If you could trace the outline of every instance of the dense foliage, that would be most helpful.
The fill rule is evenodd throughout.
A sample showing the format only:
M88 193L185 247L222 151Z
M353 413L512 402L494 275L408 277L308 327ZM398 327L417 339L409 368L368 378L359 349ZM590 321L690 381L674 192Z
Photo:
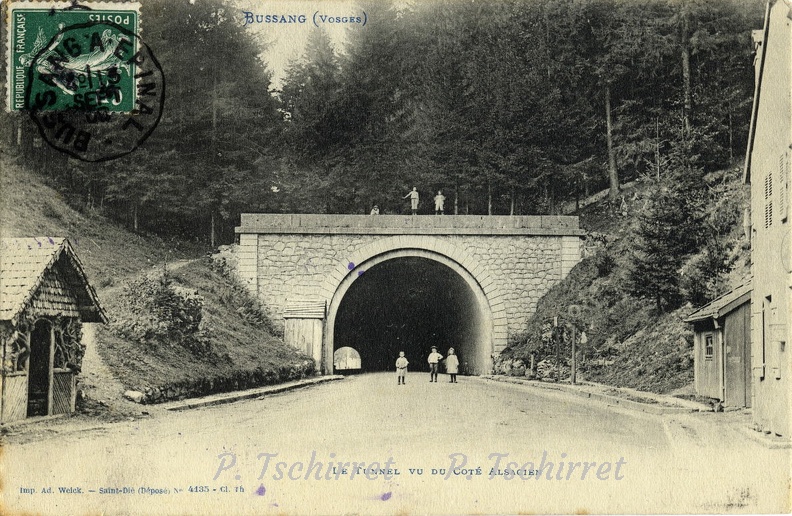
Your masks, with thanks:
M445 0L407 4L382 0L361 7L368 13L368 26L350 28L344 48L334 48L329 37L313 26L302 58L288 66L280 91L271 91L271 72L262 60L263 38L243 27L241 11L229 0L170 1L152 0L143 3L144 38L163 65L167 82L164 118L147 143L129 156L100 166L66 159L36 138L35 129L23 115L2 113L6 142L38 166L77 206L103 210L138 231L178 234L215 244L231 241L240 211L366 213L377 203L383 213L403 213L409 205L401 198L415 185L423 196L419 213L430 213L429 198L441 188L448 200L447 213L535 214L559 212L560 203L610 186L613 201L618 200L620 183L642 175L672 182L692 169L704 174L725 164L745 147L753 83L751 30L762 26L760 0L654 0L647 2L608 0L497 0L481 2ZM659 203L651 216L660 217L663 208Z
M129 281L124 287L123 293L120 297L121 309L117 310L115 319L110 326L111 330L119 336L127 338L135 342L156 348L163 346L182 346L197 355L207 354L211 351L208 332L202 325L204 299L196 293L174 284L167 272L156 276L144 276Z
M647 179L631 184L623 210L614 210L605 203L592 204L580 212L582 226L588 230L586 257L538 302L536 313L528 320L525 333L514 337L497 365L499 371L509 374L532 374L526 367L534 360L534 375L553 374L555 370L543 371L537 366L560 355L562 367L570 365L572 328L576 331L579 370L585 379L667 393L692 381L693 342L692 325L683 321L696 308L746 281L750 274L750 256L739 214L749 195L738 166L731 167L695 178L703 188L677 191L675 185L685 184L684 178L670 184ZM579 339L584 331L586 335L585 343Z

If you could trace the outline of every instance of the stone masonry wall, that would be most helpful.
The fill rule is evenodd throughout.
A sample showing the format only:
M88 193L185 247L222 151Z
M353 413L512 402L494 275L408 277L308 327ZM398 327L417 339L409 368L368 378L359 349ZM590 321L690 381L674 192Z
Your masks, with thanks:
M506 310L510 337L525 330L528 318L535 312L538 301L548 290L565 276L571 267L565 270L562 263L563 237L536 236L532 237L516 236L453 236L448 239L458 245L474 257L476 261L486 266L493 277L496 285L505 299Z
M275 323L283 325L283 311L288 300L319 299L325 296L320 287L330 273L341 265L346 266L360 248L389 237L381 235L328 234L240 234L240 272L268 309ZM432 238L441 243L445 242L470 256L476 263L486 268L505 301L509 337L524 330L527 320L534 312L538 301L550 288L564 277L580 258L580 240L578 236L510 235L433 235ZM409 239L419 236L406 236L407 244L401 248L409 248Z

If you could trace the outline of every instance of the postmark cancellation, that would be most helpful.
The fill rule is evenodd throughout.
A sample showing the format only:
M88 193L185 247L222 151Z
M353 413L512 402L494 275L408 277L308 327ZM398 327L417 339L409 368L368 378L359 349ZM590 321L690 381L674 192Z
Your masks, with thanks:
M88 161L103 161L120 157L134 150L155 128L161 115L164 98L164 74L152 51L140 37L140 4L129 2L88 2L84 4L57 2L10 2L6 4L7 30L7 110L28 112L39 128L43 138L52 146L76 158Z

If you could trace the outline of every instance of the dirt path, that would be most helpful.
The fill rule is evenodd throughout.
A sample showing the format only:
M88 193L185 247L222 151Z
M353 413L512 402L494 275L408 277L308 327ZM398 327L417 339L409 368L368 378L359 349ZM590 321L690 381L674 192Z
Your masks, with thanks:
M99 404L99 410L104 406L122 415L135 415L141 412L140 406L123 398L125 387L113 374L98 352L98 346L102 345L98 341L96 324L84 324L83 329L83 341L86 345L86 351L83 360L82 372L79 377L79 384L86 397ZM120 295L126 281L140 275L148 275L162 270L163 265L159 264L119 282L113 286L98 290L97 294L100 300L107 297ZM168 272L178 271L197 259L183 259L167 263ZM112 314L107 315L112 319Z
M86 397L102 406L107 406L110 410L124 414L129 413L140 414L140 406L123 398L125 389L99 355L95 324L84 324L83 329L83 341L87 347L83 359L83 368L78 380L80 388Z

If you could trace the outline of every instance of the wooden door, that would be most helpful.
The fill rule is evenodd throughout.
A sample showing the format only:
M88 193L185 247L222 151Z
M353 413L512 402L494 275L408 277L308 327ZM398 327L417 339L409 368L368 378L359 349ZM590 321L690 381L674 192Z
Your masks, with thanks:
M322 353L323 331L323 320L314 318L308 319L289 318L285 320L284 342L289 345L296 348L305 354L314 359L317 365L321 363Z
M52 331L51 324L47 321L42 320L36 323L35 327L31 333L28 378L28 396L27 413L28 417L35 416L44 416L49 414L51 394L51 371Z
M724 359L724 405L732 407L746 407L750 405L750 304L746 303L725 316L723 335Z

